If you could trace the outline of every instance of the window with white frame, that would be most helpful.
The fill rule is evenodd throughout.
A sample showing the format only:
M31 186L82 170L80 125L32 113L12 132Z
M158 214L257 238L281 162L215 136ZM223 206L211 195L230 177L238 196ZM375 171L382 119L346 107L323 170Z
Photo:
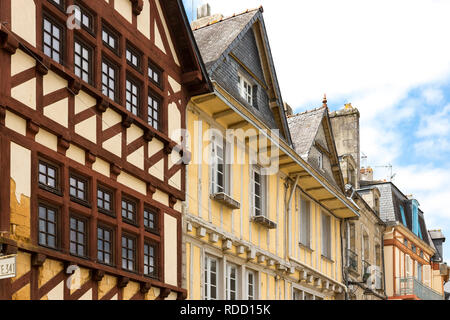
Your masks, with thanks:
M331 216L322 211L322 227L321 231L322 249L322 255L330 259L331 259Z
M307 199L303 197L300 197L300 217L301 215L300 224L301 224L300 228L301 232L300 237L300 243L305 246L309 248L310 246L310 224L311 216L310 218L311 212L311 202Z
M253 87L251 84L245 77L240 74L239 73L238 78L239 84L238 82L239 90L241 95L246 101L248 103L251 105L253 105Z
M256 274L254 271L248 270L247 271L247 299L249 300L253 300L257 299L256 292Z
M204 300L218 300L218 260L209 256L205 256L204 275L205 279L204 286Z
M237 266L232 264L228 264L226 268L226 299L229 300L237 300L238 277L237 272Z
M211 194L222 193L227 193L226 183L227 185L227 167L225 159L226 158L226 154L225 150L226 144L223 138L219 135L212 136L211 149L211 157L212 161L211 166Z
M258 166L253 166L252 171L252 175L251 179L252 185L252 192L253 214L255 216L265 216L266 214L265 203L266 205L266 176L262 174L262 169Z
M323 155L319 150L318 159L318 165L320 169L323 169Z

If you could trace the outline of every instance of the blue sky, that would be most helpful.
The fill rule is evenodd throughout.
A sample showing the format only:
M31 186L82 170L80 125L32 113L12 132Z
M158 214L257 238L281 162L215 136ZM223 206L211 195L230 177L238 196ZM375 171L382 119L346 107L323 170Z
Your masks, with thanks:
M448 202L450 198L450 105L450 44L448 40L450 0L380 0L376 1L346 0L285 0L281 1L265 0L209 0L213 14L221 13L227 16L260 6L264 7L264 16L279 81L284 101L288 103L298 112L320 106L323 94L327 93L330 110L340 109L346 101L358 108L361 114L361 150L367 157L366 164L374 167L393 164L394 182L405 194L413 194L418 200L424 212L428 229L441 229L449 238L444 245L445 259L450 262L450 213ZM390 172L382 167L375 167L375 178L387 179Z

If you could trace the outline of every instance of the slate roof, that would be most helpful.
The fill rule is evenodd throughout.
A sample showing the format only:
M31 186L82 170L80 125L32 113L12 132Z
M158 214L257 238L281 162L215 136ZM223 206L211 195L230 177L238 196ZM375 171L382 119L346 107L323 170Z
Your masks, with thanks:
M231 17L225 18L219 21L203 27L194 30L194 35L204 62L208 69L213 63L217 61L224 52L232 43L241 32L260 9L254 9Z
M312 110L290 116L288 118L288 123L291 134L292 141L296 152L303 158L306 160L308 156L309 151L314 141L325 113L326 109L325 107L321 107Z

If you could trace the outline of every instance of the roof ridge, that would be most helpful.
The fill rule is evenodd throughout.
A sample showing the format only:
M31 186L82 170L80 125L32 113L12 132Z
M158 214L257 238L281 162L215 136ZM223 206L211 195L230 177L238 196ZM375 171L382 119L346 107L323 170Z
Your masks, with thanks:
M259 11L263 12L263 9L262 4L260 7L252 9L246 9L245 11L237 13L233 13L233 15L226 17L222 17L220 20L216 21L212 21L207 24L203 26L199 27L193 29L194 31L202 29L213 25L220 22L224 22L232 18L234 18L251 12L261 10Z
M321 109L325 109L327 107L323 106L320 106L322 107L318 107L310 110L305 110L305 111L294 114L287 116L287 118L291 118L313 112L318 111Z

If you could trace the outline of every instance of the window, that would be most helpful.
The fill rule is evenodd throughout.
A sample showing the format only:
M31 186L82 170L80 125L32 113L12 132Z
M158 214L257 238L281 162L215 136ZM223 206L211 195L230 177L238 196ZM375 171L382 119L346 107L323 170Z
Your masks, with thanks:
M363 239L362 237L363 243L362 260L366 262L367 263L369 259L369 236L366 231L363 231ZM364 267L364 262L363 265Z
M229 300L237 300L237 286L238 288L237 279L237 267L234 265L229 264L227 265L226 280L226 299Z
M420 257L423 258L424 258L424 254L422 250L420 250Z
M117 85L116 81L117 75L117 68L105 60L103 60L102 65L102 94L108 97L112 100L117 101L118 96L117 98L116 91Z
M150 231L154 233L158 233L158 210L156 209L145 208L144 211L144 224L145 228L149 229Z
M416 252L416 245L414 244L411 245L411 249L415 254Z
M155 244L145 243L144 246L144 274L153 278L157 278L158 274L157 273L157 247Z
M406 224L406 220L404 208L401 204L400 207L400 211L403 225L406 226L407 226Z
M157 130L160 130L160 100L158 99L153 95L149 94L148 97L148 124Z
M88 196L87 192L88 188L88 184L87 180L78 176L71 174L70 177L70 190L69 192L72 199L73 200L77 200L85 202L89 201L88 200Z
M122 199L122 215L123 219L127 220L131 222L135 222L136 220L136 203L130 200L126 199Z
M74 47L74 67L76 76L80 77L84 81L88 83L92 83L92 51L89 47L78 40L75 40Z
M58 191L59 189L59 169L55 166L51 165L43 160L39 160L39 175L38 180L39 182L39 186L45 189L47 189L51 191Z
M300 199L301 204L300 205L300 213L301 217L300 221L301 225L301 229L300 240L301 244L309 248L310 246L310 217L311 205L310 201L306 199L302 196Z
M331 217L323 212L322 213L322 227L321 231L322 243L322 255L329 259L331 259Z
M104 26L103 25L102 32L102 39L104 44L115 52L117 53L118 51L118 47L119 43L118 41L118 37L115 32L112 31L108 28Z
M247 299L250 300L255 300L256 298L256 277L255 272L248 270L247 273Z
M211 168L211 194L221 193L226 193L225 182L226 167L225 162L225 142L221 136L213 136L211 144L212 161Z
M218 300L218 286L217 282L218 278L218 263L217 259L207 256L205 258L204 274L205 278L204 285L204 296L205 300Z
M57 210L53 208L47 206L43 204L39 204L39 244L42 246L53 248L55 249L57 246Z
M109 265L113 265L113 236L112 231L106 228L102 227L97 227L97 258L99 262Z
M126 109L133 114L137 116L138 116L139 112L139 88L136 84L136 83L129 79L127 79L126 82Z
M381 247L378 243L375 247L376 264L376 266L381 267Z
M161 87L161 75L162 73L159 68L158 68L153 64L150 62L149 61L148 70L148 76L151 81L157 85Z
M242 76L240 74L238 77L239 85L239 90L241 95L245 100L245 101L251 105L253 105L253 94L252 90L253 88L249 81Z
M408 246L408 241L405 237L404 242L404 244L407 248Z
M112 215L114 215L114 208L113 210L114 204L113 198L113 193L101 187L99 187L97 191L97 208L102 212Z
M136 242L134 238L126 236L122 236L122 268L129 271L135 271L136 267Z
M64 9L64 0L50 0L50 2L51 2L61 9Z
M63 54L63 29L49 18L44 16L43 21L43 45L44 53L58 63L62 64Z
M136 49L129 47L127 47L126 50L126 59L129 65L130 65L137 69L140 69L140 63L141 59L140 56L141 56L137 51Z
M322 152L318 151L318 167L323 170L323 156Z
M350 223L349 226L349 247L352 251L356 253L356 243L355 245L356 237L356 228L354 223Z
M74 217L70 217L70 253L77 256L85 257L87 252L86 248L87 246L87 228L86 223L84 220Z
M80 27L82 27L86 29L91 32L94 32L93 19L92 15L85 9L77 5L76 4L74 11L75 23Z
M265 193L266 189L265 182L265 177L261 173L261 168L254 165L252 172L252 185L253 189L252 191L253 197L252 195L253 201L253 216L265 216Z
M420 282L422 282L422 264L418 263L417 264L417 280Z

